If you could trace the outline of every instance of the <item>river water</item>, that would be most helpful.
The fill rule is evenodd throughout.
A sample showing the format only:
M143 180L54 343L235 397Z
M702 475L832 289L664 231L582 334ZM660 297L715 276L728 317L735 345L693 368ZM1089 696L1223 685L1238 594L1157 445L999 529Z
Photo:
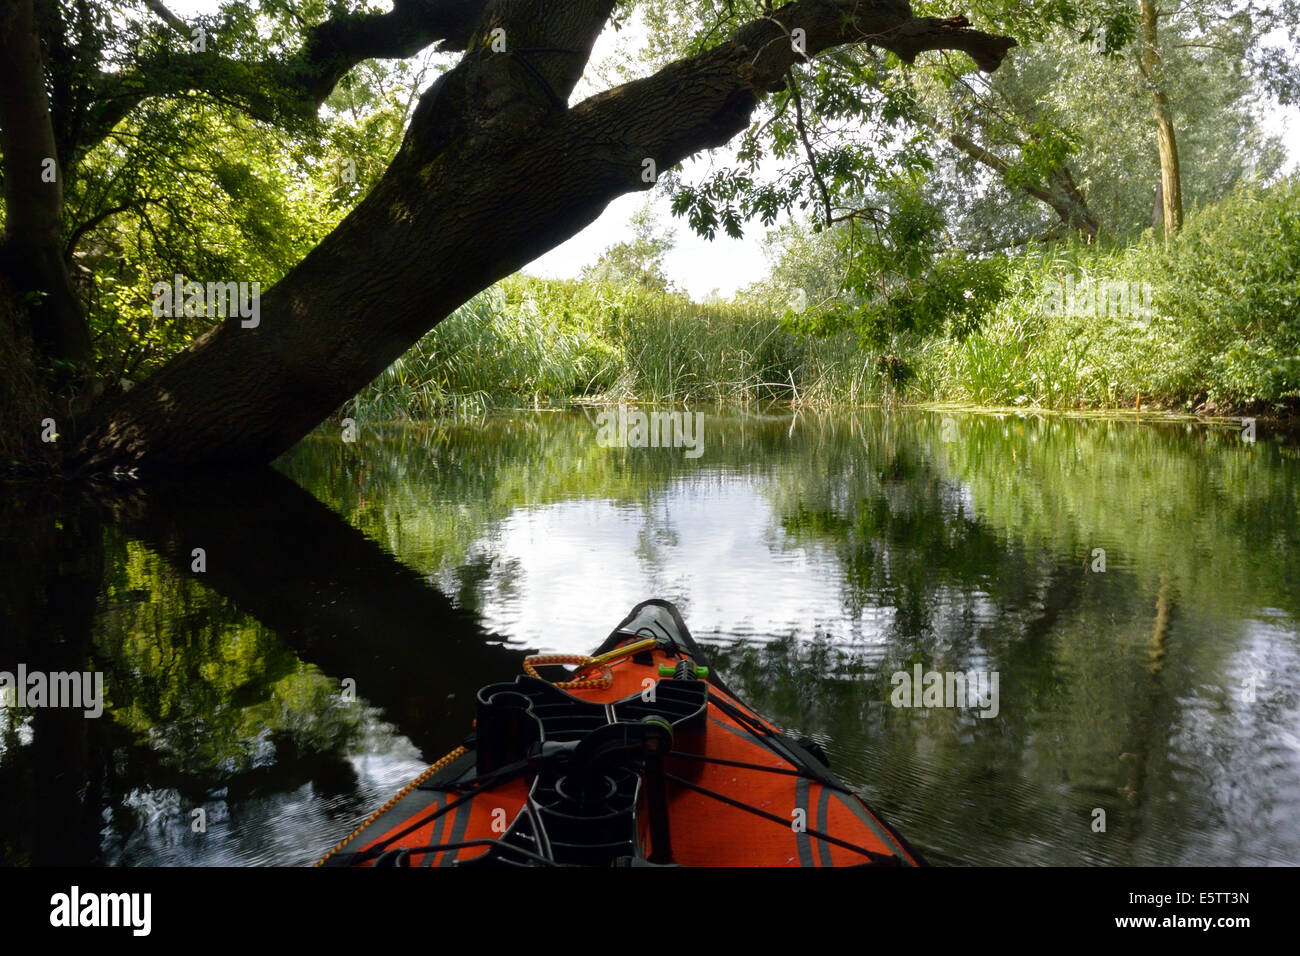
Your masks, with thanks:
M637 603L651 596L673 600L734 691L785 729L820 741L836 772L937 864L1300 864L1300 450L1259 425L1253 442L1230 426L899 411L830 415L706 411L697 447L608 447L592 410L497 414L478 420L361 428L353 443L326 425L265 472L180 485L15 493L4 507L0 671L102 671L106 708L98 719L68 708L0 706L0 859L9 864L90 863L113 865L309 864L468 730L476 687L518 673L524 650L587 652ZM900 691L903 674L976 675L987 681L985 699L923 701Z

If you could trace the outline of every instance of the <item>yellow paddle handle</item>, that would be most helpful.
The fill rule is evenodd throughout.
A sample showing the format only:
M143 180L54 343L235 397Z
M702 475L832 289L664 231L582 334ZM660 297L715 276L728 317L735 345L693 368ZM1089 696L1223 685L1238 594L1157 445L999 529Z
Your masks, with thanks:
M658 642L656 638L650 638L631 644L622 646L606 653L590 658L589 665L597 665L607 663L613 660L636 654L644 650L652 649L657 646Z

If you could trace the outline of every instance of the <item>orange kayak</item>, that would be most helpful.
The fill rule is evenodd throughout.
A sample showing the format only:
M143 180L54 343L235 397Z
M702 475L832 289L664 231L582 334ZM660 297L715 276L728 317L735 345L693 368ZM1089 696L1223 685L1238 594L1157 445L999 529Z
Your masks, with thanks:
M739 700L716 675L673 604L655 599L638 605L591 656L556 655L526 659L524 676L479 690L474 731L462 746L427 769L317 863L326 866L778 866L925 865L920 855L870 807L834 777L815 742L789 738Z

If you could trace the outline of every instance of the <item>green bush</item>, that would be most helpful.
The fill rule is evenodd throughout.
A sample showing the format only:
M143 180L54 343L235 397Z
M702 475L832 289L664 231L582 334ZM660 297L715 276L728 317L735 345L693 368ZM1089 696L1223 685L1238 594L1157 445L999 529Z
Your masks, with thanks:
M1187 410L1209 399L1220 409L1294 405L1300 394L1300 184L1294 178L1270 187L1243 187L1214 206L1191 211L1183 232L1170 243L1151 233L1126 246L1068 244L1007 259L1004 294L975 332L961 339L952 333L925 341L913 398L993 405L1026 405L1059 408L1159 405Z
M1183 232L1163 258L1158 307L1174 323L1184 345L1183 356L1190 381L1183 388L1206 392L1211 399L1232 405L1285 404L1300 397L1300 180L1294 177L1268 189L1242 187L1218 203L1191 215Z

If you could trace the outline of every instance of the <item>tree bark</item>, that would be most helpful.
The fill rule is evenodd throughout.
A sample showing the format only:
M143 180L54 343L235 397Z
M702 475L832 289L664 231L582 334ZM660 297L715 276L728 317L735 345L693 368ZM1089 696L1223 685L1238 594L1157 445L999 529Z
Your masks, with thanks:
M92 358L91 335L64 259L60 234L63 203L63 173L56 147L33 0L7 0L0 8L0 145L4 158L5 228L0 244L0 267L8 277L13 293L26 302L26 309L13 309L13 315L26 314L31 328L17 331L29 333L41 356L87 366Z
M1027 194L1051 207L1066 228L1093 238L1097 236L1099 225L1084 196L1077 186L1068 167L1062 165L1053 170L1044 185L1022 187ZM974 160L1004 176L1012 168L1010 163L962 133L941 131L937 121L931 125L954 146Z
M1161 175L1161 188L1163 220L1166 238L1170 238L1182 229L1184 215L1181 188L1181 170L1177 143L1169 101L1159 81L1160 59L1158 44L1158 13L1153 0L1140 0L1141 25L1143 42L1140 57L1140 69L1151 88Z
M983 69L994 70L1015 41L970 30L964 19L912 18L907 2L800 0L738 30L730 41L569 108L565 105L616 0L565 0L561 4L503 0L489 6L463 60L422 97L401 150L375 189L324 241L262 298L260 324L251 329L231 318L107 410L82 438L70 465L83 473L101 473L125 464L147 472L221 468L266 462L278 456L381 372L441 319L488 285L514 272L593 222L614 197L648 187L646 159L663 172L693 153L723 144L746 127L758 101L802 55L789 39L795 28L805 30L807 55L847 43L866 42L889 49L908 62L927 49L962 49ZM493 51L491 30L504 28L509 52Z

